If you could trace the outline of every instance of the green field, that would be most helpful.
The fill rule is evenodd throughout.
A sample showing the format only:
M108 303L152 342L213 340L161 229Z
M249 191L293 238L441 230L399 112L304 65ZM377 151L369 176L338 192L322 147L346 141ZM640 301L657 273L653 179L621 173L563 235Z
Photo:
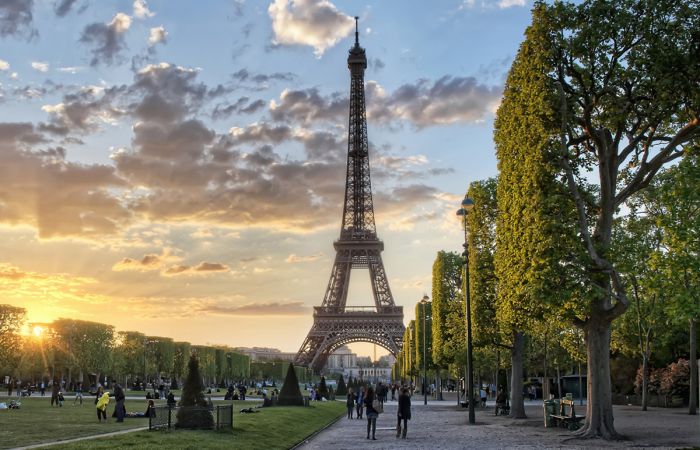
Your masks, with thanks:
M230 432L170 430L171 431L137 431L122 435L55 446L51 448L121 448L130 447L142 449L187 448L287 449L344 414L345 407L343 402L315 402L309 407L277 407L261 409L255 414L238 414L241 408L255 406L254 402L239 402L234 402L234 429ZM108 423L98 423L92 399L88 398L82 407L73 405L71 399L61 408L49 406L50 397L24 399L20 410L0 410L0 448L11 448L19 446L60 441L73 438L148 426L147 418L126 418L124 423L117 423L110 417L114 406L113 400L108 408ZM145 410L146 400L126 400L127 411L141 412ZM214 402L220 404L231 402Z

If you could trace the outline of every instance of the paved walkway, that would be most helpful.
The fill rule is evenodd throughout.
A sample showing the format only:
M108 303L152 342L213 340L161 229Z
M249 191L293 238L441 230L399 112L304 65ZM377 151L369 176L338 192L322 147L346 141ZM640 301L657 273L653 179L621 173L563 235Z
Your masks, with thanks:
M456 400L439 402L430 400L428 405L424 407L422 397L414 396L412 400L412 418L409 422L407 439L396 439L395 434L397 402L388 402L377 422L376 441L366 440L366 419L361 420L344 418L310 439L297 448L307 450L318 450L331 448L335 450L365 448L390 449L428 449L432 450L477 448L486 449L547 449L640 448L675 448L700 447L700 416L689 416L686 409L651 408L646 412L640 411L638 407L616 406L614 412L617 431L626 436L627 440L612 442L597 440L572 440L569 432L562 429L550 429L543 426L541 401L525 403L528 419L518 420L493 415L493 407L490 403L486 409L476 409L476 425L468 425L468 409L456 407Z

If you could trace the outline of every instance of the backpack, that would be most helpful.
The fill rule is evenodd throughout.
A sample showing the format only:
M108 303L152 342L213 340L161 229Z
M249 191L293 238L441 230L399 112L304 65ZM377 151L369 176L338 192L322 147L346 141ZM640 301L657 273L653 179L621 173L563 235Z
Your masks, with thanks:
M372 403L372 408L379 414L383 413L383 408L382 404L378 399L374 399Z

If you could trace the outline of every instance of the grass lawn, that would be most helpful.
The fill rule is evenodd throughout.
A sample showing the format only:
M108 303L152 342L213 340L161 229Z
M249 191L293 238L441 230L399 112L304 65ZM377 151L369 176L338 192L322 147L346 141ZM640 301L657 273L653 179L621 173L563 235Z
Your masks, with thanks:
M50 407L50 394L45 397L26 397L21 399L22 404L20 410L0 410L0 448L11 448L19 446L115 431L130 428L136 428L149 425L147 419L135 418L125 419L125 423L116 423L111 417L116 401L112 398L107 410L108 422L98 423L93 397L85 396L82 407L78 404L74 407L72 399L66 401L63 407ZM145 411L147 404L146 400L126 400L126 407L129 412L141 412ZM9 404L9 399L4 395L0 400Z
M62 445L55 448L113 448L132 447L141 449L188 448L287 449L345 413L344 402L315 402L309 407L277 407L261 409L256 414L239 414L239 409L253 406L257 403L237 401L234 405L234 429L230 432L172 430L168 431L139 431L123 435ZM148 426L147 418L126 418L124 423L116 423L111 414L116 402L112 399L107 409L108 423L98 423L92 397L86 397L82 407L73 405L72 399L60 407L50 407L50 396L23 398L20 410L0 410L0 449L48 442ZM127 411L142 412L146 409L146 400L126 400ZM7 397L1 397L0 401L7 402ZM229 402L214 402L219 405ZM156 400L157 405L165 402Z
M345 414L346 410L344 402L314 402L310 407L276 407L261 409L256 414L241 414L237 412L242 408L252 406L249 402L234 402L234 429L230 432L175 430L165 431L142 431L101 439L90 440L52 447L58 449L111 449L115 448L162 449L257 449L288 449L331 422Z

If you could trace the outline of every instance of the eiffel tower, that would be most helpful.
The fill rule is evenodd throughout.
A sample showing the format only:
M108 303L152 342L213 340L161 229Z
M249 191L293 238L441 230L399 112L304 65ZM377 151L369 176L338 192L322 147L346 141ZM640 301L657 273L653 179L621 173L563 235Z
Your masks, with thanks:
M364 87L364 72L367 66L365 51L359 44L359 36L356 19L355 45L349 50L348 65L351 76L349 111L348 150L344 206L340 237L334 244L336 256L322 305L314 308L314 323L295 358L295 364L307 366L320 373L331 353L341 346L353 342L368 342L383 346L395 356L400 352L404 332L403 317L403 307L395 305L390 289L381 256L385 244L377 237L371 188ZM346 307L351 270L359 268L369 270L375 306Z

